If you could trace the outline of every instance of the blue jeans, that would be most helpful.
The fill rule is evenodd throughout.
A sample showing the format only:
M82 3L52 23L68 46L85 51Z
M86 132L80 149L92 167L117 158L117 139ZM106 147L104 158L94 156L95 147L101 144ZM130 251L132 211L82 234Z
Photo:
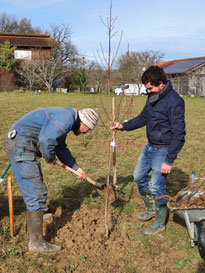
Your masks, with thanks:
M46 202L47 196L47 187L43 181L43 177L40 164L40 158L36 154L26 150L23 148L17 148L15 145L15 140L7 140L7 146L6 150L15 176L21 191L27 209L31 211L47 211L48 209Z
M138 185L138 189L140 193L149 192L153 195L154 199L163 195L166 195L166 190L165 183L167 176L167 174L163 174L160 172L161 166L164 161L167 154L168 148L166 147L154 147L147 143L140 155L135 169L133 174L135 183ZM156 201L158 202L165 203L168 201L164 198L161 198ZM149 179L148 175L151 170L152 172L151 179Z

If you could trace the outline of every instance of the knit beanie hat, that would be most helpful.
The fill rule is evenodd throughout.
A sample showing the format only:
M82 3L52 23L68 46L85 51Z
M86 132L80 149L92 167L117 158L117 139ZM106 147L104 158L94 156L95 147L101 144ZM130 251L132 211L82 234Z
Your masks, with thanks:
M80 120L91 130L93 130L97 124L98 120L98 109L94 108L96 109L89 108L85 108L78 111L78 112Z

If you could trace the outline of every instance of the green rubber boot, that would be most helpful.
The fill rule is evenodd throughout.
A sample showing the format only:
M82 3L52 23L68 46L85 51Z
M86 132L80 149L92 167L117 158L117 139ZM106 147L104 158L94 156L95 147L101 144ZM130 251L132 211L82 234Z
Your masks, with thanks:
M142 221L147 221L153 218L154 216L155 218L155 206L152 194L149 192L140 192L142 198L145 204L146 208L146 210L142 213L138 215L138 219Z
M155 201L155 220L154 224L150 227L144 230L143 229L143 234L146 235L154 235L160 232L165 230L165 223L167 215L167 207L166 203L162 203L158 202Z
M56 246L51 244L47 242L43 239L43 213L44 212L40 211L35 212L27 211L27 224L30 240L28 246L29 251L44 252L55 252L60 250L61 248L60 246Z

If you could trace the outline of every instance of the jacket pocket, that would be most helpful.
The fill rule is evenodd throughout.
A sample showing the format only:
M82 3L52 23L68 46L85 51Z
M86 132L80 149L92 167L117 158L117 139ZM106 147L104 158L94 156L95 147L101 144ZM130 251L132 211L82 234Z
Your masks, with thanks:
M15 160L17 163L19 171L21 178L25 179L29 179L36 178L40 176L41 177L40 163L39 165L37 162L34 154L30 153L23 152L15 156Z
M15 150L15 139L10 139L7 137L6 136L5 143L5 148L7 152L13 152L14 154Z

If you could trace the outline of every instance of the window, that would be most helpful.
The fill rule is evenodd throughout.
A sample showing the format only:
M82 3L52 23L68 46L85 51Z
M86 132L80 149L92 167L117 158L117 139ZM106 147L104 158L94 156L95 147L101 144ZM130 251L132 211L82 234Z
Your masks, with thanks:
M14 50L14 58L17 59L24 59L31 60L32 58L32 53L31 51L23 50Z

